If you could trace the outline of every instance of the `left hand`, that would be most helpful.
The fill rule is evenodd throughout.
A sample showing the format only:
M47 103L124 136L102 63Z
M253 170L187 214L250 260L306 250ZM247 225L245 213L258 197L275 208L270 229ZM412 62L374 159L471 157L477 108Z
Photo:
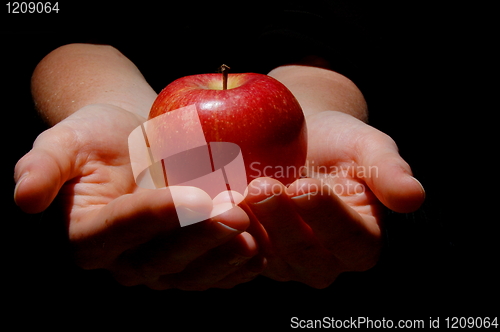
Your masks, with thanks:
M340 112L328 111L308 117L308 142L307 178L299 179L287 188L277 180L266 178L259 178L250 183L243 207L254 221L248 231L257 239L268 264L264 274L278 281L296 280L317 288L324 288L331 284L340 273L347 271L364 271L374 266L379 257L382 241L381 223L383 214L383 205L397 212L410 212L419 208L425 198L424 189L414 177L408 164L400 157L396 144L389 136L351 116Z
M165 289L202 290L210 288L230 288L254 278L264 269L264 260L259 254L254 239L245 231L249 224L249 218L240 208L234 208L220 214L217 209L226 208L231 200L222 195L213 200L200 189L186 186L152 190L138 187L133 178L127 143L129 133L144 121L132 113L113 105L95 104L85 106L40 135L35 142L32 150L17 163L15 174L16 184L15 197L16 203L26 212L36 213L45 210L57 196L66 226L75 261L83 269L107 269L119 283L129 286L142 284L153 289ZM180 227L177 214L181 205L190 213L199 213L210 218L189 227ZM172 194L175 190L176 196L175 205Z

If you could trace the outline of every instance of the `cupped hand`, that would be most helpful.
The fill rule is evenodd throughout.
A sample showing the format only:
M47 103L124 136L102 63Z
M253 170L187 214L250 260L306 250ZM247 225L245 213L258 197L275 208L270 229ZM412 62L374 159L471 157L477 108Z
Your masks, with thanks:
M127 139L131 131L145 120L116 106L98 104L86 106L43 133L36 139L32 150L17 163L15 170L15 199L20 208L29 213L37 213L44 210L57 198L61 202L67 226L68 235L74 249L76 262L85 269L103 268L111 271L115 278L124 285L144 284L155 289L175 288L197 290L213 287L229 288L251 279L260 273L264 267L264 259L258 254L256 243L252 236L245 231L249 224L249 218L238 206L218 215L217 210L230 202L222 196L215 202L202 190L192 187L172 187L154 190L139 188L133 179L128 152ZM206 220L187 227L180 227L172 199L172 191L176 191L176 205L207 216Z
M323 288L331 284L344 271L364 271L374 266L378 259L382 243L381 229L384 206L398 212L410 212L416 210L422 203L425 197L423 187L412 175L410 167L400 156L396 144L389 136L347 114L327 110L308 118L308 157L306 166L302 171L307 176L286 187L278 181L270 178L259 178L250 183L243 207L252 218L252 226L248 229L256 238L268 262L264 275L282 281L292 280L301 282L317 288Z

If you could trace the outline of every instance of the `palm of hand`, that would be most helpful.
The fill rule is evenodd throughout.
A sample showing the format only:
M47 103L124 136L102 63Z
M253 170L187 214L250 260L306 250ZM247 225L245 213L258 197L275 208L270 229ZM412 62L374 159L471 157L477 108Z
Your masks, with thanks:
M369 153L376 155L387 145L392 146L392 140L386 135L358 120L342 113L332 114L325 113L319 114L321 118L309 122L310 140L307 165L307 176L321 180L333 194L337 196L347 205L363 217L367 223L374 226L380 224L381 214L383 208L381 203L372 190L373 180L379 176L379 165L365 163L370 159Z
M126 285L144 284L155 289L179 288L184 289L205 289L211 287L230 287L253 278L264 269L261 256L250 259L258 253L251 235L242 233L248 226L249 220L244 212L237 208L219 214L215 212L219 206L203 191L192 187L177 187L166 190L154 190L138 188L132 175L128 147L128 135L144 120L120 108L108 105L90 105L83 108L39 136L32 151L20 160L16 166L17 178L16 202L27 212L37 212L46 209L57 194L61 203L68 230L69 239L74 247L76 263L87 269L104 268L110 270L119 282ZM180 228L171 192L176 191L176 203L193 212L208 215L213 212L214 216L193 226ZM229 204L221 196L217 204ZM247 266L246 261L253 262Z
M61 188L66 192L66 212L77 217L98 208L119 196L136 190L130 170L127 143L127 134L142 122L138 117L120 108L108 105L90 105L83 108L53 127L39 135L33 145L33 149L17 162L15 172L16 184L15 201L25 212L36 213L45 210L56 196ZM74 198L68 197L70 192L74 194Z
M247 200L249 206L256 217L255 231L268 260L268 267L264 274L278 280L295 280L320 288L327 286L342 272L366 270L376 264L381 246L381 221L383 205L400 210L417 208L423 201L421 186L410 176L411 172L408 166L399 155L393 139L349 115L337 112L323 112L308 118L308 158L306 166L306 178L298 180L285 190L277 181L269 179L252 182ZM272 196L261 194L270 191L265 188L272 188ZM273 193L286 193L286 195L277 195Z
M380 131L348 115L338 112L324 112L317 115L309 124L313 129L310 138L312 142L309 148L308 159L314 160L316 164L324 166L315 176L319 176L332 186L338 188L339 197L355 210L366 217L371 216L378 220L380 209L376 207L382 204L388 208L401 213L412 212L419 208L425 198L425 192L421 184L413 177L410 166L403 160L399 154L397 145L392 138ZM326 176L329 171L330 176Z
M131 173L127 142L127 138L131 130L140 125L140 119L129 112L108 106L97 109L90 107L82 109L61 123L56 130L66 131L69 138L67 151L75 155L73 169L75 173L63 186L60 192L61 198L65 203L68 219L77 223L95 213L120 196L132 193L138 189ZM57 137L64 137L60 133Z
M133 253L127 257L131 247L152 240L151 236L165 234L178 227L172 204L168 205L168 191L149 193L136 185L131 172L127 143L128 134L144 120L124 110L107 105L90 105L80 110L40 136L31 152L18 163L26 175L35 164L60 171L43 176L40 167L21 185L22 179L18 177L17 203L26 210L36 212L45 209L59 191L68 224L70 238L77 248L77 259L84 268L105 267L118 272L116 278L130 284L144 283L156 288L184 287L197 289L219 284L225 287L239 283L255 276L256 272L249 271L237 273L236 266L228 267L224 259L246 260L257 253L250 235L235 237L237 230L229 231L215 222L191 228L160 257L151 256L146 266L134 265ZM421 187L412 180L401 180L401 176L411 174L408 166L399 156L394 142L386 135L347 115L336 112L325 112L308 120L309 144L307 176L318 181L313 185L329 188L327 193L321 192L331 199L324 207L302 215L315 230L299 224L288 223L300 242L303 237L310 240L303 241L310 250L301 251L291 248L298 257L266 252L266 247L273 246L273 233L282 234L283 221L272 213L256 214L270 236L268 240L249 230L256 238L261 237L261 248L268 257L269 268L266 274L279 280L297 280L320 287L330 284L342 270L362 270L372 265L376 259L380 234L381 202L394 209L409 210L419 205L423 199ZM233 215L220 220L238 229L248 227L248 216L233 210ZM196 257L207 257L210 264L193 264L199 268L190 269L178 278L160 277L184 270L190 262L201 262ZM235 241L228 242L227 255L215 252L211 255L202 254L234 237ZM200 266L207 270L209 277L216 270L225 271L215 278L200 280ZM329 220L338 213L345 216L340 224L331 224ZM207 243L205 235L215 233L228 234L216 242L211 234ZM200 193L190 193L196 206L200 206ZM319 237L312 247L306 244L315 237ZM190 248L200 245L200 239L204 245L193 252ZM212 209L212 200L201 207ZM337 265L333 271L325 262ZM64 156L50 157L56 151ZM336 240L329 238L333 230ZM152 220L156 222L145 223L140 220ZM319 257L311 260L310 253ZM175 262L180 257L185 261Z
M131 172L128 152L127 139L130 132L142 122L140 118L127 111L108 105L89 105L76 112L52 128L41 134L35 143L32 152L25 158L44 158L44 154L55 156L44 166L53 168L55 163L60 172L47 172L49 177L38 182L38 188L30 187L33 193L46 192L51 196L58 195L58 201L63 210L63 214L67 224L70 239L75 246L75 259L81 267L92 268L107 266L116 255L101 252L114 249L112 245L105 248L107 235L115 231L112 223L120 224L112 217L119 214L120 205L117 199L141 190L136 185ZM129 230L121 232L118 236L129 237L135 233ZM52 197L40 201L50 202ZM58 179L50 179L51 174ZM26 199L30 204L29 195ZM60 183L55 187L53 183ZM34 182L38 179L29 179Z
M113 233L114 237L135 237L147 232L139 228L134 231L128 229L120 233L113 227L103 233L102 218L120 214L112 209L121 208L119 197L141 191L136 185L131 173L127 142L128 134L141 123L140 119L128 112L117 108L103 107L87 107L75 113L51 130L58 130L57 135L51 135L66 143L62 149L73 156L67 160L73 160L74 164L69 166L72 170L68 179L61 188L59 195L65 209L66 218L69 222L69 232L71 239L79 248L80 264L85 267L91 268L110 265L116 257L108 253L114 249L106 242L107 233ZM379 233L380 211L381 205L366 184L365 179L361 176L364 170L357 156L356 144L367 135L366 129L371 128L347 115L345 121L317 121L309 123L310 141L308 160L308 176L319 179L326 184L331 192L342 199L346 204L363 217L365 226L370 225L373 233ZM104 257L109 257L108 262L98 261ZM136 223L131 224L123 223L129 226L141 226ZM144 242L130 238L130 242Z

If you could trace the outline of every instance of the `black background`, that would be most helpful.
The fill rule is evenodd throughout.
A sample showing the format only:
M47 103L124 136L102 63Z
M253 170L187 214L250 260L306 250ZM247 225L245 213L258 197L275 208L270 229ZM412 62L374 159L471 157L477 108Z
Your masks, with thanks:
M6 7L0 8L2 15L0 63L3 81L1 95L5 127L2 131L3 153L6 161L2 178L3 213L3 299L8 305L8 316L21 325L65 325L68 316L77 324L104 324L103 319L112 326L122 323L160 321L162 330L178 324L182 327L218 327L224 329L267 326L283 329L290 327L290 318L319 319L325 317L372 317L422 319L441 317L442 327L446 316L498 316L498 249L494 224L492 196L483 190L485 184L494 188L495 168L492 158L496 141L487 135L486 123L491 122L494 108L482 104L488 93L480 86L489 75L492 40L488 38L487 13L490 9L462 4L458 7L411 5L365 5L357 2L335 5L340 18L331 40L344 46L343 56L356 64L355 68L340 66L340 71L353 71L353 78L365 95L370 108L370 123L395 138L402 154L426 189L427 199L420 211L409 214L391 214L387 221L387 247L379 264L368 272L343 274L329 289L317 290L295 283L279 283L263 278L230 290L210 290L205 292L153 291L140 287L125 288L117 284L103 271L84 271L72 265L64 240L64 230L50 215L26 215L16 207L12 198L14 187L12 177L14 165L30 148L35 138L45 127L34 110L30 93L30 77L37 63L55 47L72 42L111 42L132 59L157 91L177 77L204 72L213 72L222 63L228 63L239 72L261 68L256 57L274 57L272 48L257 48L247 31L261 28L258 14L268 10L256 4L240 17L233 17L210 5L200 11L194 6L180 15L171 9L136 3L117 8L109 8L93 2L70 5L59 3L59 14L6 14ZM174 29L169 27L170 22L185 19Z

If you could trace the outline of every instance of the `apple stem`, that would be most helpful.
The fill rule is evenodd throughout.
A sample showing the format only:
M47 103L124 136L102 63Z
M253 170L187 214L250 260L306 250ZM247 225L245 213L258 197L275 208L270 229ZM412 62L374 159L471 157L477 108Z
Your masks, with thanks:
M223 77L223 90L227 90L228 72L230 68L230 67L224 64L220 67L220 72L222 73Z

